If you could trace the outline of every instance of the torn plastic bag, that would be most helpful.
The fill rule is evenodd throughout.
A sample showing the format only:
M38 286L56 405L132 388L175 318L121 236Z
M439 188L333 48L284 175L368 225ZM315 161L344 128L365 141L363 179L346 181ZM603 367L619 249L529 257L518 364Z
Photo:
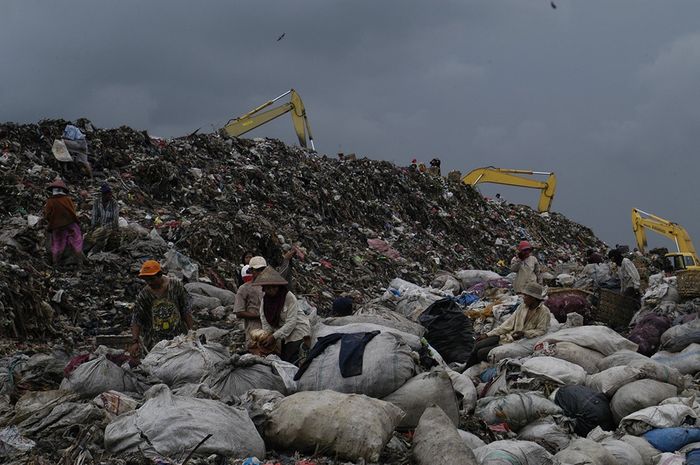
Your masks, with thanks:
M188 257L174 249L171 248L165 253L163 267L168 273L172 273L180 279L184 279L190 282L196 282L199 278L199 265L195 263Z

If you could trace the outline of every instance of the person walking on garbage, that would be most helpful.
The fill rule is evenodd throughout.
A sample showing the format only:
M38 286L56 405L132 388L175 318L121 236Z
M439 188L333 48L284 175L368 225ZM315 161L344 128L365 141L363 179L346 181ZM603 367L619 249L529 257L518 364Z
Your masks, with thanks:
M486 360L489 352L500 344L507 344L524 338L528 339L540 337L545 334L550 324L551 315L549 310L543 303L546 297L542 286L532 282L527 284L520 293L523 297L523 301L511 316L506 319L500 326L478 337L468 364L470 366Z
M618 275L620 282L620 293L626 296L638 300L640 299L640 276L636 267L632 261L622 255L622 251L618 249L612 249L608 254L608 256L616 265L618 269Z
M79 266L83 260L83 238L75 206L69 195L68 188L63 180L57 179L47 186L49 196L44 207L44 220L47 225L47 233L50 240L50 248L52 263L56 265L67 263L72 259L76 261Z
M268 334L265 340L260 344L265 348L269 349L276 347L282 360L298 365L302 363L309 351L310 339L311 332L309 319L300 308L296 297L293 293L289 292L287 287L288 283L274 268L267 266L252 283L257 286L261 286L264 295L260 308L260 318L262 327Z
M100 193L99 198L95 198L93 205L91 224L93 231L86 238L86 249L96 252L108 249L113 249L118 246L119 236L119 216L120 212L118 203L113 197L112 189L109 184L105 183L100 187Z
M263 296L263 292L260 286L255 286L252 281L267 267L266 260L260 256L250 258L247 271L250 275L250 279L242 284L239 288L236 294L233 311L239 319L243 320L246 337L246 344L248 345L252 342L251 335L252 331L262 328L260 313L260 308ZM244 281L249 277L243 276Z
M194 327L191 306L191 299L182 282L177 279L163 275L160 263L154 260L147 260L141 267L139 275L147 284L138 295L132 313L131 331L132 335L132 344L128 350L133 357L139 354L141 337L143 337L143 345L148 349L152 348L155 343L165 339L170 339L181 334L185 334Z
M517 293L521 293L528 283L538 283L539 264L538 260L532 253L532 246L528 241L522 240L517 247L518 252L516 256L512 258L510 267L511 271L517 273L516 277L513 283L513 290Z
M64 129L62 139L69 152L75 159L79 163L83 166L86 172L91 179L93 178L93 174L91 166L88 159L88 144L85 136L79 128L69 123Z

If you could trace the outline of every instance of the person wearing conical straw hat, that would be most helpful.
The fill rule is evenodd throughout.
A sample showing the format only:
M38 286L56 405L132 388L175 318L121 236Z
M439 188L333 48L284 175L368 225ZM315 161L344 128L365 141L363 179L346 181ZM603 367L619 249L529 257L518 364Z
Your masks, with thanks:
M296 296L288 290L288 282L272 267L268 266L253 280L253 285L262 287L263 297L260 309L260 318L262 327L268 334L267 338L262 342L262 346L269 349L276 347L282 360L298 365L302 363L309 349L310 341L310 323L306 314L300 309Z

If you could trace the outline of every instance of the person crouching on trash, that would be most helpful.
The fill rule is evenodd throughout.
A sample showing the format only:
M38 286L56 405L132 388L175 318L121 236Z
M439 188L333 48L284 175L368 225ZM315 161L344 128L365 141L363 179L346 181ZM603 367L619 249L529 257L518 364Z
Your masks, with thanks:
M549 310L543 303L545 297L543 287L536 283L528 283L520 293L523 297L523 301L511 316L498 327L478 337L468 364L468 367L487 360L489 352L500 344L507 344L524 338L528 339L540 337L545 334L550 324L551 315Z
M288 282L273 268L268 266L253 280L253 285L262 286L263 298L260 309L260 316L262 327L269 335L260 343L262 347L268 349L276 348L283 360L298 365L302 363L309 351L310 339L310 324L308 318L299 307L296 296L287 289Z
M147 260L141 267L139 277L146 281L146 285L137 296L132 315L132 344L129 349L129 353L133 356L137 356L140 351L140 339L143 335L143 343L146 348L150 349L159 341L172 338L178 335L185 334L194 327L191 306L191 299L182 282L175 278L164 276L159 262L152 260Z
M69 255L80 265L83 260L83 238L75 206L69 195L69 191L64 181L57 179L47 186L49 193L44 209L44 219L47 225L46 229L50 237L50 250L53 265L58 265L68 261Z

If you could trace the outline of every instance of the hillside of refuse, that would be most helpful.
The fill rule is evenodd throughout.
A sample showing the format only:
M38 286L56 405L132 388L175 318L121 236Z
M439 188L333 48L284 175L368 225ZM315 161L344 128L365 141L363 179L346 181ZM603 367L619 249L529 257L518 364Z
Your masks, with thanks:
M208 133L167 140L150 137L146 132L129 128L99 129L86 120L77 122L87 137L95 178L90 180L73 164L59 163L52 154L52 142L60 137L67 121L49 120L32 125L0 124L0 177L1 191L0 272L7 284L0 295L5 309L15 307L27 316L18 328L2 327L0 334L42 336L55 329L32 318L45 312L58 291L62 293L60 301L79 317L75 321L90 333L116 331L124 325L122 310L132 301L140 286L135 276L139 266L147 258L161 259L172 247L198 265L199 277L232 290L243 251L254 251L279 265L283 251L295 246L294 273L296 291L318 305L322 313L333 297L350 293L358 300L377 293L395 276L424 285L440 270L497 269L509 260L518 241L526 238L538 246L539 260L552 268L582 255L586 249L605 247L590 230L556 213L542 215L525 206L491 204L473 189L440 177L412 172L388 162L366 159L342 161L269 139L234 139ZM94 198L102 182L110 183L120 204L124 235L119 250L91 257L89 266L75 272L55 270L47 265L42 229L28 225L33 216L40 216L46 197L45 186L58 176L67 182L86 230Z

